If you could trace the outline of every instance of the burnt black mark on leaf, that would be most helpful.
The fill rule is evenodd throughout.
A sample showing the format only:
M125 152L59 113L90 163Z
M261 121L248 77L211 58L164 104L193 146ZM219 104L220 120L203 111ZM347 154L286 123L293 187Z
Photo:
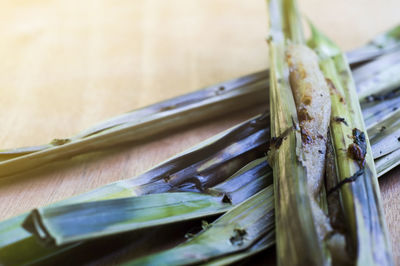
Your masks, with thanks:
M362 150L357 144L353 143L349 145L348 149L348 153L351 158L359 162L359 165L364 160L365 155L364 155ZM363 166L362 164L361 167Z
M163 177L164 182L168 183L171 179L171 176L169 175Z
M382 131L386 130L386 128L387 127L383 126L379 129L380 132L384 132Z
M220 86L220 88L219 86L215 92L216 95L219 95L224 93L226 89L225 86Z
M279 149L280 145L281 146L283 139L282 137L272 137L271 139L270 146L276 148L274 149Z
M356 128L354 128L352 132L353 136L353 143L349 145L348 149L347 151L350 158L357 161L360 167L363 168L364 166L366 153L367 151L367 145L366 140L365 133Z
M225 203L232 204L232 200L231 196L226 193L225 193L222 198L222 202Z
M162 111L167 111L172 110L178 107L177 105L171 105L163 107L159 110Z
M359 177L364 174L364 169L359 169L357 172L350 177L344 179L340 181L337 185L332 188L327 192L327 196L329 196L334 192L341 188L344 184L353 182L357 180L358 178Z
M225 93L226 89L225 86L222 85L220 86L214 90L214 94L216 95L220 95L224 93Z
M366 98L367 102L383 101L386 100L394 98L398 96L400 91L400 88L398 88L396 89L391 91L384 94L381 94L377 95L373 94L369 96Z
M191 190L195 189L196 191L203 192L203 194L206 190L201 180L203 178L200 176L192 176L188 178L182 179L176 178L176 176L174 175L170 175L168 176L163 178L165 182L172 186L173 187L180 190L186 190L190 189Z
M336 122L337 122L345 124L347 127L348 125L348 124L346 120L344 119L346 118L339 117L337 116L332 119Z
M242 228L235 228L233 232L233 234L230 239L231 244L236 246L240 246L244 244L244 239L247 234L246 230Z
M284 140L285 140L287 136L293 129L294 128L289 128L283 132L280 136L276 137L272 137L270 143L270 149L274 148L275 149L279 149L283 141Z

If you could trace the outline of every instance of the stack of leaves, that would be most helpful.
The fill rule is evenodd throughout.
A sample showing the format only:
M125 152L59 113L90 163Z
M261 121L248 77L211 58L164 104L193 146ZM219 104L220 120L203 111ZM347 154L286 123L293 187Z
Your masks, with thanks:
M271 131L268 111L212 138L134 178L117 182L95 190L5 221L0 223L0 264L55 264L97 262L104 254L99 254L99 249L112 254L128 247L135 252L126 258L127 264L181 265L205 263L212 265L226 265L254 256L277 242L278 262L282 264L317 264L346 263L391 264L391 256L379 199L376 178L393 168L400 162L399 117L400 97L396 89L399 85L396 73L400 73L398 52L400 32L399 27L389 30L361 48L348 53L349 60L357 67L353 72L357 87L356 91L346 59L336 46L313 27L309 48L305 44L294 1L270 0L271 36L269 42L271 58L271 72L261 72L223 83L116 117L68 139L57 139L46 145L0 151L0 176L7 176L34 168L43 164L124 142L133 141L213 116L257 104L268 105L268 79L270 75ZM190 234L188 241L170 236L187 232L181 228L204 219L212 220L220 216L198 233ZM265 158L268 150L275 180L272 186L272 171ZM151 238L149 230L156 232L163 240ZM146 251L146 246L157 246L159 250ZM390 63L390 69L381 67ZM321 115L317 120L316 109Z

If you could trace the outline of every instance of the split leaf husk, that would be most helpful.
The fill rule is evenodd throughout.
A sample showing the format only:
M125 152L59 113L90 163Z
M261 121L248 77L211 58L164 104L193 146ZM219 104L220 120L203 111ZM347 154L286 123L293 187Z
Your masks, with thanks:
M302 138L297 125L298 121L297 111L288 76L289 67L286 61L286 47L288 38L295 44L300 44L304 42L302 31L299 27L290 27L291 24L301 24L295 12L288 12L288 8L296 10L294 2L285 1L286 6L280 1L268 1L270 24L269 51L270 77L270 98L271 132L272 139L282 139L280 145L270 150L271 162L274 178L276 245L278 264L283 265L324 265L326 257L315 229L311 207L311 201L307 194L307 173L300 160L301 152ZM288 15L283 17L284 9Z
M272 138L284 138L278 149L271 149L271 163L273 167L275 192L276 238L278 265L327 265L341 263L347 263L363 265L392 265L391 248L380 200L380 195L372 153L362 116L354 82L346 58L337 46L311 25L312 36L308 44L318 54L320 67L330 88L331 116L330 131L332 151L328 153L326 170L332 169L325 177L324 185L320 188L312 172L318 170L307 165L307 148L317 144L317 139L300 138L309 136L308 132L303 132L304 121L309 119L294 109L293 93L297 98L292 78L289 74L296 70L286 62L288 47L292 45L304 45L300 19L295 0L269 0L270 26L270 98ZM296 76L299 80L306 79L310 82L306 88L313 89L307 72ZM316 81L319 74L316 70L310 76ZM319 206L312 205L317 196ZM320 191L309 190L317 186ZM322 86L319 87L323 98ZM308 181L313 183L307 187ZM303 61L302 68L307 63Z
M321 61L320 66L326 77L331 81L332 89L331 97L332 105L332 117L343 117L348 124L331 122L331 132L333 146L335 151L337 175L339 186L341 204L343 208L346 239L346 250L351 261L359 265L393 265L390 242L382 206L376 171L373 159L373 155L362 116L361 109L356 92L356 88L346 57L336 45L311 25L312 30L311 47L317 51ZM354 155L352 148L361 149L361 154Z

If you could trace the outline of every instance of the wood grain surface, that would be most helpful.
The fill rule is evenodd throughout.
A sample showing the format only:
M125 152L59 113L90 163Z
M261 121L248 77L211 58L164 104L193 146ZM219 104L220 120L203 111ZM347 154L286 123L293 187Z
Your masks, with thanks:
M46 143L55 138L68 137L100 121L121 113L194 90L221 81L267 68L268 64L265 39L267 35L267 19L265 2L261 0L86 0L59 0L11 1L1 0L0 5L0 138L1 148L9 148ZM22 175L0 179L0 220L95 188L114 181L134 176L175 154L257 113L259 107L221 117L136 145L128 145L58 163ZM400 4L399 0L374 1L370 0L337 1L299 0L300 9L344 49L348 50L364 43L376 34L400 22L398 14ZM400 206L400 172L398 168L380 180L384 205L392 241L396 262L400 264Z

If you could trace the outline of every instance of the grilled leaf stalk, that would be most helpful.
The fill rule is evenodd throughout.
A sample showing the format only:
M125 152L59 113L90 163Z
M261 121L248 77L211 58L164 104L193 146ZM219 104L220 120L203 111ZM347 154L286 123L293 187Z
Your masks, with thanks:
M393 265L391 250L385 219L383 214L372 151L366 132L366 128L363 121L360 105L357 99L356 88L346 58L337 46L311 25L312 31L312 37L309 44L319 55L321 68L325 76L329 81L331 91L332 113L332 118L330 129L335 155L338 184L333 190L339 189L340 197L343 209L346 232L346 251L352 263L363 265ZM343 118L347 123L339 122L334 118ZM332 195L330 190L328 196Z
M302 153L302 139L295 102L289 80L289 67L286 58L286 38L285 33L293 38L293 44L301 44L303 40L301 30L296 32L296 28L290 28L285 24L290 21L295 24L299 22L296 16L288 16L284 20L280 14L283 10L282 2L273 0L269 4L270 30L269 47L270 79L270 97L271 131L272 140L277 139L281 140L269 153L271 165L273 169L274 183L276 230L276 245L278 264L293 265L307 264L318 265L323 265L326 255L320 242L316 229L312 212L312 200L309 196L308 191L307 172L301 160ZM287 29L286 33L282 29Z
M366 133L351 73L345 57L336 46L313 27L310 47L318 53L321 70L317 67L308 72L303 70L312 56L308 55L294 63L290 55L286 66L282 50L290 54L291 45L303 45L302 29L295 0L269 0L270 20L270 62L271 66L270 81L271 130L273 137L282 137L283 141L279 148L271 150L274 175L277 239L277 250L278 264L287 265L327 265L348 262L364 265L391 265L392 261L389 240L382 210L371 149ZM323 105L332 106L331 111L330 133L335 154L334 158L335 174L328 174L326 184L321 188L325 159L307 153L307 145L314 146L325 154L325 149L319 149L327 142L319 143L313 139L313 132L304 131L306 119L309 127L314 118L308 109L304 111L304 95L308 96L309 110L320 110L321 118L325 112ZM311 97L313 84L315 89L321 91L320 98L324 97L324 92L329 85L331 98L311 105L316 98ZM326 140L327 128L317 116L315 125L321 140ZM301 132L302 142L295 136L291 139L290 133L285 133L290 126L289 118L293 123L292 128ZM290 107L293 103L292 96L296 101L297 116ZM344 217L344 226L338 224L340 216ZM304 87L303 95L299 93L302 86ZM293 90L293 97L289 92L289 87ZM328 198L336 195L336 201ZM337 184L332 187L333 183L337 177ZM317 56L313 64L318 65ZM295 172L286 169L300 169ZM305 190L304 183L309 184ZM286 154L285 160L281 154ZM338 190L339 194L332 194ZM289 72L289 77L284 75Z
M221 197L216 197L199 193L187 192L172 192L165 193L145 195L138 197L134 197L67 205L58 207L38 209L32 212L23 225L25 229L34 234L43 242L48 245L62 245L71 243L105 236L120 233L179 222L205 217L226 212L232 206L228 202L224 202Z

